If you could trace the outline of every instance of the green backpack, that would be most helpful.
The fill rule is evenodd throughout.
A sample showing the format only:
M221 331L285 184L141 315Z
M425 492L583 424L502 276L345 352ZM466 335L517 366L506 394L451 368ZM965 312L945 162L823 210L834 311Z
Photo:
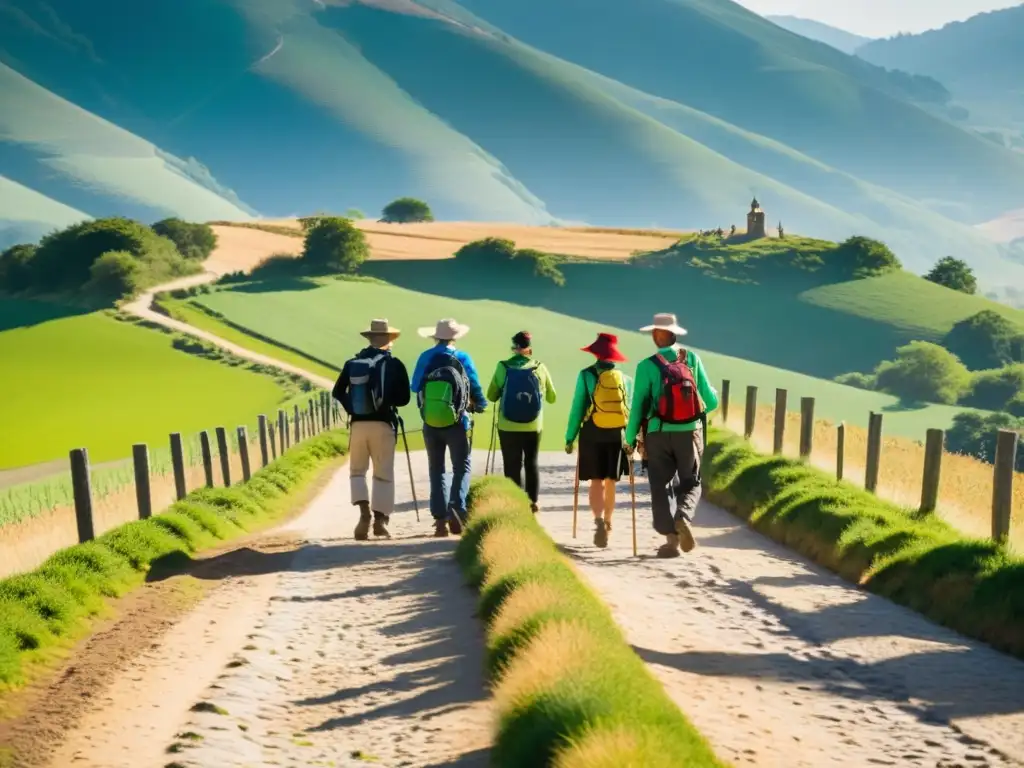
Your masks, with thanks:
M469 379L462 364L455 355L445 352L440 352L429 362L424 378L424 384L420 407L422 417L425 424L433 428L446 428L456 425L469 407Z

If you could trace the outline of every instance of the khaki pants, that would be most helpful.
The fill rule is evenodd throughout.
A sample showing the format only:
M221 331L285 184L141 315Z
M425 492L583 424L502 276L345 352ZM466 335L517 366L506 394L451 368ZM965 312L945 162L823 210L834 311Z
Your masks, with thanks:
M396 445L396 434L393 426L385 422L368 421L351 423L349 446L351 497L353 504L370 501L371 510L389 516L394 510L394 468ZM371 462L373 467L372 501L366 478Z

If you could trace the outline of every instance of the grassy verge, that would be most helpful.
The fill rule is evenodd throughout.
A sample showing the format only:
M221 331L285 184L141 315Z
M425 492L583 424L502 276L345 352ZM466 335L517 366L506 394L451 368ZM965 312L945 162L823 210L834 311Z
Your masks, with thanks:
M553 766L560 768L606 768L632 766L724 766L628 646L607 608L588 588L532 516L526 495L504 478L488 477L473 483L470 499L470 521L455 553L470 582L481 591L480 614L487 627L487 669L493 684L499 722L491 764L509 768Z
M1024 560L993 541L968 538L935 516L910 512L797 460L760 454L740 437L722 430L712 430L704 456L709 500L745 518L755 528L869 590L919 612L963 634L984 641L999 649L1024 659Z
M246 481L230 488L199 489L153 518L121 525L91 542L57 552L34 572L0 580L0 692L23 685L27 666L51 659L87 630L90 620L106 611L107 599L121 596L142 583L153 563L187 556L209 546L266 526L290 510L289 496L311 480L318 469L347 450L346 437L334 431L314 438L290 450Z

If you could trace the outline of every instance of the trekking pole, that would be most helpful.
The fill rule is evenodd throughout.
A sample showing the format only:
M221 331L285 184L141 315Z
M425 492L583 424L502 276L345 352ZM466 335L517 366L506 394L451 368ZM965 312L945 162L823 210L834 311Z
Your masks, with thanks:
M497 423L498 423L497 411L495 411L492 420L492 428L489 458L490 464L489 470L485 469L485 474L490 474L496 472L497 441L498 435Z
M405 451L407 458L407 463L415 511L417 522L420 522L420 517L412 465L403 418L399 417L398 421L400 426Z
M628 456L630 486L632 501L632 537L633 557L638 556L637 541L636 493L635 488L635 466L632 454Z
M572 533L574 540L577 535L578 502L579 492L579 484L580 480L579 475L579 470L580 462L579 451L577 451L577 457L575 473L573 508L573 528Z

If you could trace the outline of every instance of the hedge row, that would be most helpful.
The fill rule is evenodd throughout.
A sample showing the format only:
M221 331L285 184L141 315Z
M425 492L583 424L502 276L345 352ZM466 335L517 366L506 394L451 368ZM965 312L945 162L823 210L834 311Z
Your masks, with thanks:
M969 539L934 515L905 510L797 460L759 454L746 441L730 432L712 429L703 459L709 500L747 519L756 529L865 588L919 612L944 625L1024 659L1024 560L991 540Z
M492 755L492 765L510 768L622 768L629 765L651 768L722 766L707 744L627 644L606 606L591 592L537 522L522 491L505 478L487 477L473 483L469 501L469 522L455 553L471 584L480 590L479 610L487 628L486 670L492 682L499 723Z
M205 488L194 491L162 513L147 520L123 524L92 541L57 552L33 572L0 580L0 690L23 684L25 665L86 631L89 620L104 610L107 599L120 596L142 583L149 568L155 561L187 556L209 546L266 525L289 511L289 494L308 482L325 463L347 451L347 438L338 431L321 435L293 448L243 483L227 488Z

